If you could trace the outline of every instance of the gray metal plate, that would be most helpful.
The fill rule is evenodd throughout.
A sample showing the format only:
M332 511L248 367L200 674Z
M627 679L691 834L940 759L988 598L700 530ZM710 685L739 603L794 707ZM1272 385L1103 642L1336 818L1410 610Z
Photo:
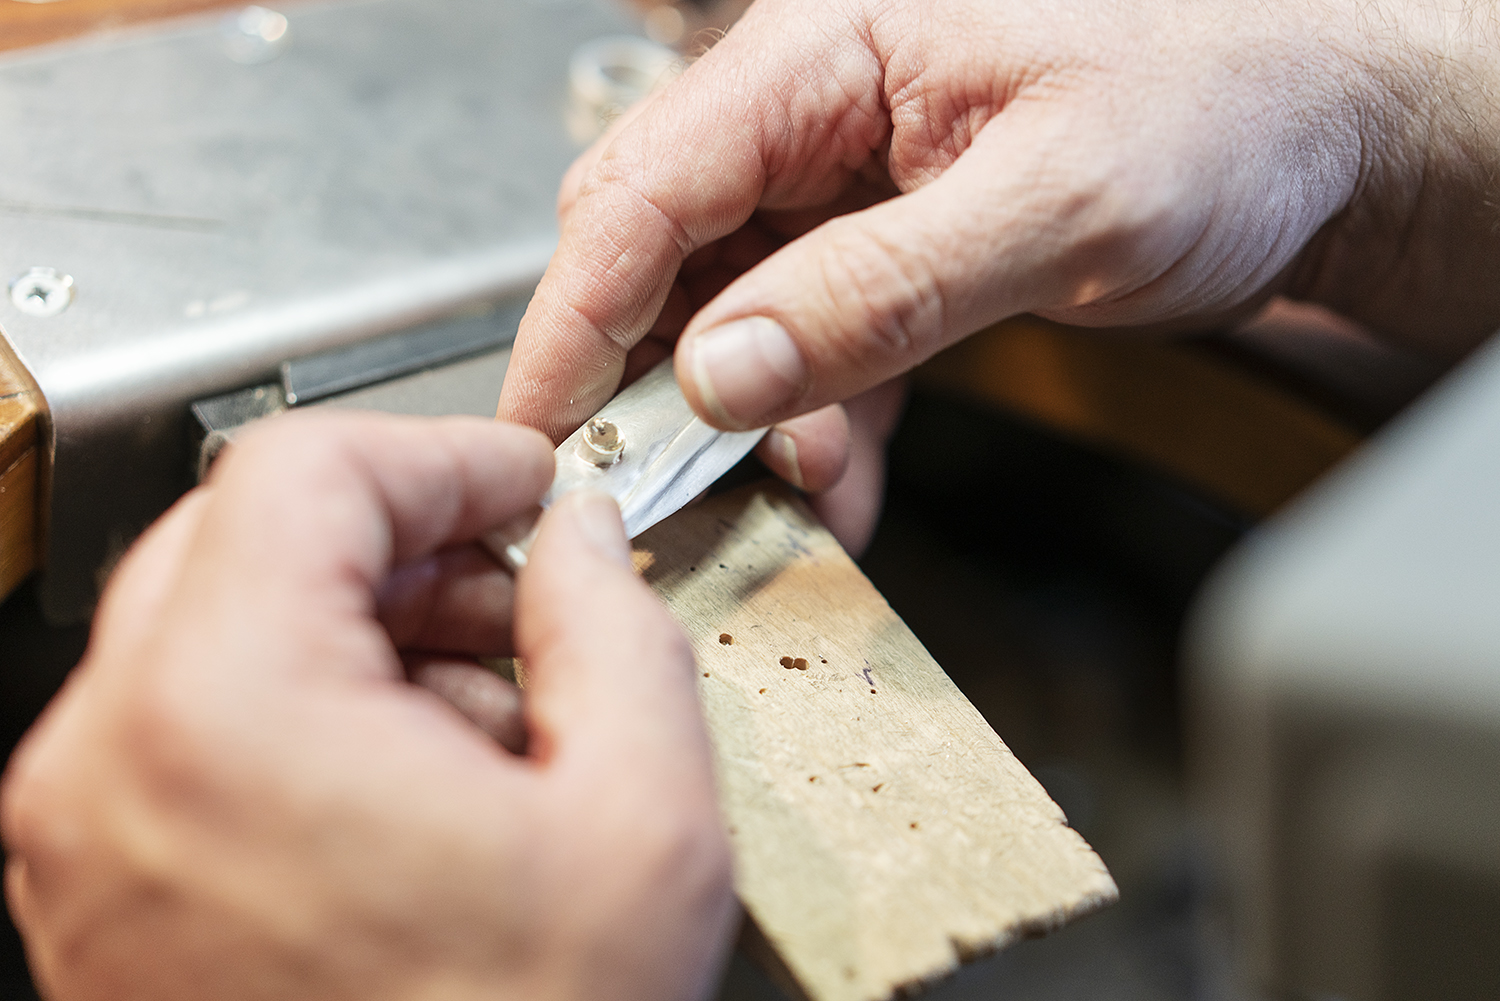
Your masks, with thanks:
M1500 394L1500 337L1493 337L1452 374L1291 507L1254 533L1216 572L1199 603L1189 645L1199 684L1254 700L1293 699L1304 706L1332 705L1342 713L1364 712L1500 727Z
M607 0L368 0L286 6L290 42L277 60L244 66L227 58L215 16L0 60L0 279L41 264L74 276L76 301L57 317L32 317L0 298L0 327L41 387L50 412L54 464L43 601L56 618L84 615L94 601L99 576L135 535L188 485L187 403L195 399L274 379L282 361L439 319L476 302L528 296L555 245L555 193L560 176L580 149L566 129L568 56L582 41L628 28Z

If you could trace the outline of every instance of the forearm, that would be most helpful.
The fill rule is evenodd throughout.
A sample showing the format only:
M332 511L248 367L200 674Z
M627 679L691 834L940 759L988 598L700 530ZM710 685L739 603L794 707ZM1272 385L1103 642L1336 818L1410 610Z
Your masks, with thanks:
M1360 119L1362 173L1350 205L1322 228L1289 277L1289 293L1333 307L1392 340L1429 353L1456 357L1500 326L1500 9L1490 0L1476 0L1455 7L1426 0L1339 7L1339 43L1361 89L1354 96Z

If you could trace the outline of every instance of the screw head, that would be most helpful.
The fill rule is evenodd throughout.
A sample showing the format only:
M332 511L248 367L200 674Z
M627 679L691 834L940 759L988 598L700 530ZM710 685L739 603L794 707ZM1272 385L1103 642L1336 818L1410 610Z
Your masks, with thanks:
M594 417L586 424L577 449L580 457L598 466L605 467L614 464L622 455L625 443L624 438L617 426L611 422Z
M286 46L289 23L284 15L260 6L248 6L236 13L227 16L221 23L221 31L226 53L234 62L249 65L267 62L277 57Z
M74 293L74 279L69 275L61 274L51 267L34 267L9 282L10 298L15 307L23 313L35 317L51 317L59 314L70 306Z

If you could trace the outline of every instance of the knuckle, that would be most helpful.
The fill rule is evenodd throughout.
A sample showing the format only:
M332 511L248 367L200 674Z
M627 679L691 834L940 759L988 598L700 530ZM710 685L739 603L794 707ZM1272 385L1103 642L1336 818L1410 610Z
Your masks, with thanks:
M93 749L69 742L54 709L35 731L28 735L14 756L0 784L0 828L7 854L24 862L32 873L44 876L67 870L86 852L97 825L91 821L100 808L97 792L107 792L97 779L100 763L89 752Z
M943 290L920 248L898 245L883 232L862 228L840 229L820 259L820 277L828 310L827 327L832 333L832 349L846 362L862 367L874 358L906 365L922 360L938 343L946 320Z
M586 255L579 264L578 293L568 296L565 306L588 328L623 352L633 348L657 318L679 265L697 246L662 193L645 182L650 171L628 167L621 157L605 156L581 185L568 226L580 225L591 234L630 234L587 241Z
M659 174L635 157L612 149L589 172L579 189L579 201L585 199L602 204L607 213L621 215L622 232L654 232L665 236L680 256L684 257L694 249L694 241L666 202L663 192L649 181Z
M1070 178L1068 186L1045 199L1049 230L1041 241L1054 247L1061 283L1055 296L1068 306L1107 304L1133 293L1156 279L1169 264L1190 249L1183 241L1195 238L1200 227L1185 224L1184 209L1198 204L1169 172L1141 171L1138 166L1103 157L1098 162L1079 167Z
M49 847L51 822L62 814L56 793L61 784L59 776L49 762L39 759L40 755L34 747L26 747L16 756L0 784L0 833L8 854L29 858Z
M230 735L221 732L208 718L217 716L190 687L162 676L160 672L147 672L118 708L118 759L121 767L139 783L139 791L161 797L164 802L193 800L205 794L218 764L223 764L222 741Z

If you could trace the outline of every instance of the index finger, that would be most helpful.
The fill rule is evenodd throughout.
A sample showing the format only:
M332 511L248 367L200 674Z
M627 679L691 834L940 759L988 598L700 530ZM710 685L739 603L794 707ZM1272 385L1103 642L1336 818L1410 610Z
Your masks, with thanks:
M212 627L244 619L278 623L280 629L255 641L323 643L341 625L373 630L377 596L393 569L448 547L467 543L536 503L552 477L552 456L544 439L532 430L473 418L420 419L362 414L298 414L274 419L237 442L213 472L206 503L176 587L173 603L186 620Z
M559 443L618 389L628 351L649 331L687 254L741 227L758 207L795 208L824 203L848 185L890 131L882 106L880 63L863 41L863 32L813 24L840 14L772 2L757 4L723 41L657 97L619 134L584 177L563 223L559 246L522 321L500 399L499 417L538 427Z

